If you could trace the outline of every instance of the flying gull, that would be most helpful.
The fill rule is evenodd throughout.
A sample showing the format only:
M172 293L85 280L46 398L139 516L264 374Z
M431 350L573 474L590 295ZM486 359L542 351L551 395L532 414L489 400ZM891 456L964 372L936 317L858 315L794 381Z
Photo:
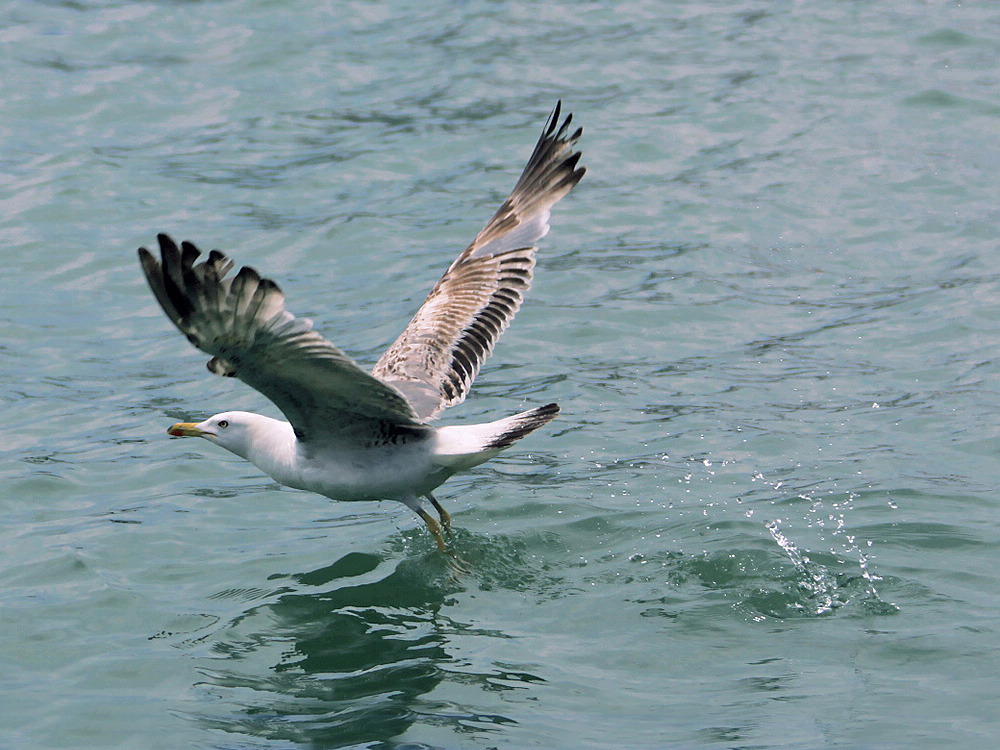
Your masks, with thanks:
M164 312L194 346L211 356L207 369L218 375L236 377L271 400L288 421L241 411L222 412L198 423L176 423L167 430L170 435L205 438L249 461L281 484L344 501L397 499L420 515L441 550L447 549L442 531L450 533L450 517L431 492L454 474L487 461L557 415L560 407L552 403L489 423L435 427L432 422L441 411L464 400L478 371L520 306L532 280L537 241L549 231L550 208L578 183L585 173L573 148L583 129L570 130L572 114L560 122L561 103L555 107L513 192L474 240L448 268L410 322L369 373L312 328L312 321L292 316L276 283L247 266L229 278L234 262L215 249L200 263L201 250L188 241L178 246L167 234L158 235L160 260L144 247L137 250L146 278ZM424 498L437 510L440 522L422 507Z

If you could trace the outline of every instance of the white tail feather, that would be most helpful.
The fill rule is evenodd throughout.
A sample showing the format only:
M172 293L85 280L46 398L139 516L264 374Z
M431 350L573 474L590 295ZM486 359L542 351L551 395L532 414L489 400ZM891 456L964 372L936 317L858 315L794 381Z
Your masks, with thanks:
M493 422L473 425L456 425L440 427L437 431L437 442L434 461L458 472L487 461L529 433L551 421L559 412L559 406L553 403Z

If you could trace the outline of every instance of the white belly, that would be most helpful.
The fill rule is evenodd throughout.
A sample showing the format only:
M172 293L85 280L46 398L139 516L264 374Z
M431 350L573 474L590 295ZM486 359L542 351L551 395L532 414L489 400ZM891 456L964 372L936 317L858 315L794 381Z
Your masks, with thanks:
M300 457L295 477L288 477L289 481L274 477L285 484L318 493L336 500L349 501L393 499L420 496L430 492L453 473L431 463L432 441L420 441L406 445L393 445L377 448L327 451L310 458Z

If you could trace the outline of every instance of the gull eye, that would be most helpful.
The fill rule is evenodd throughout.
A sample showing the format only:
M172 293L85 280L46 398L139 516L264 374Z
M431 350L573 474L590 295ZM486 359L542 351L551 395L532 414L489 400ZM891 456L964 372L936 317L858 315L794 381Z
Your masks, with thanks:
M218 423L218 427L224 429L228 427L230 423L226 420L220 420Z

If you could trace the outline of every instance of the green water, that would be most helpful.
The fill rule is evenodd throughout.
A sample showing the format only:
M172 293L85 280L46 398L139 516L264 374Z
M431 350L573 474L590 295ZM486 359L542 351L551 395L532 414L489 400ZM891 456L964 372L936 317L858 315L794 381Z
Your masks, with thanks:
M1000 261L998 257L1000 11L991 3L534 3L98 2L10 2L0 13L0 748L277 749L321 748L988 748L999 729L1000 512L996 487L1000 441ZM341 505L275 485L249 465L202 442L168 439L167 425L231 408L272 412L242 383L216 378L155 306L134 254L161 230L229 253L280 281L291 308L364 363L372 364L511 187L557 98L584 127L585 181L556 208L529 299L465 402L444 420L479 421L557 400L563 416L495 461L447 483L437 494L454 516L464 572L456 574L411 511L393 503Z

